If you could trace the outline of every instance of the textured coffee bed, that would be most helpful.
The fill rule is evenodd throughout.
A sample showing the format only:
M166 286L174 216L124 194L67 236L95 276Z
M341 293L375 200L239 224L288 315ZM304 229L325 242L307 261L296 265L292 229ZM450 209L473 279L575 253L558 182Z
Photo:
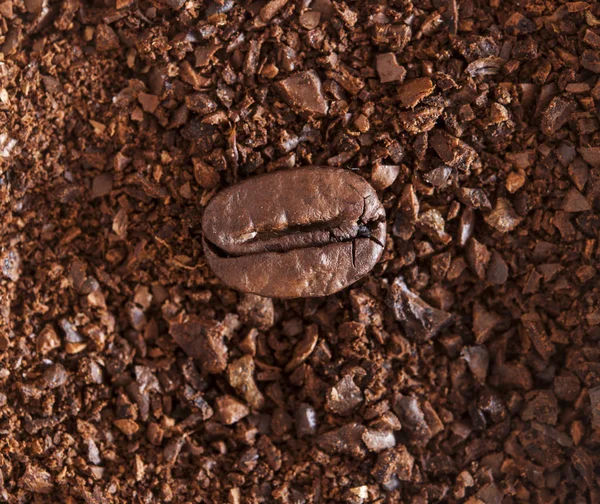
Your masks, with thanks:
M592 2L438 0L356 1L110 0L1 0L0 17L0 500L16 503L432 503L599 503L600 499L600 305L598 268L600 255L600 4ZM382 256L366 277L330 296L287 300L263 298L229 289L212 273L203 250L202 218L209 201L222 190L262 174L310 166L344 168L368 180L385 208L387 230ZM372 235L356 218L352 238Z

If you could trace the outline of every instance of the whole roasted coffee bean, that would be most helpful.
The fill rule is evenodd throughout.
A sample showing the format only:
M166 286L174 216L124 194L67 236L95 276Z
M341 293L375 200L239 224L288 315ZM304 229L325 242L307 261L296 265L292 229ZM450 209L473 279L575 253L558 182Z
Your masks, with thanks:
M270 297L289 298L323 296L336 292L356 281L371 270L381 256L385 241L385 211L374 190L363 178L347 170L324 167L307 167L299 169L274 172L249 179L223 190L210 201L203 216L203 244L208 263L216 275L227 285L238 290Z

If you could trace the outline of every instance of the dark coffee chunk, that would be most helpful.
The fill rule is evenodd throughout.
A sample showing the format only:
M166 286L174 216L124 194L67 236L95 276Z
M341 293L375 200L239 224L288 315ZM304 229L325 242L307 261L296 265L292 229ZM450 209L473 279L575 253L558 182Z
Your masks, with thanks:
M399 99L403 106L411 108L418 104L422 100L433 92L435 87L430 78L419 78L407 82L398 88Z
M406 70L402 66L398 64L395 53L386 53L384 54L377 55L376 60L376 66L381 82L385 83L403 80L406 74Z
M592 426L596 429L600 429L600 386L597 386L589 390L589 394L591 406Z
M521 318L525 333L530 339L534 347L544 360L548 360L555 352L555 346L551 341L538 314L534 312L530 313L525 313Z
M581 61L581 65L585 68L591 71L596 73L600 73L600 51L586 50L582 53Z
M398 321L402 324L407 336L417 341L422 342L431 339L452 322L452 316L451 314L433 307L428 304L408 288L402 277L398 277L393 283L387 296L386 303L391 309Z
M575 213L580 212L584 212L590 210L591 206L585 197L575 188L571 188L566 194L562 202L561 207L565 212Z
M539 422L555 425L557 421L558 411L558 403L556 398L551 390L540 390L538 391L534 391L526 395L526 403L525 407L521 413L522 420L535 420Z
M281 171L252 178L221 192L209 203L203 216L204 250L209 264L217 276L227 285L238 290L270 297L286 298L324 296L340 290L359 279L371 270L382 254L385 241L385 212L373 188L362 178L346 170L317 167L310 167L289 171Z
M277 83L277 88L284 99L293 107L303 114L322 116L327 114L329 107L323 95L321 81L318 75L315 71L308 71L291 76Z
M535 30L535 24L528 18L518 12L514 12L506 21L504 25L504 30L510 35L522 35L534 32Z
M571 402L575 400L579 394L580 390L580 380L575 376L558 376L554 378L554 393L558 399ZM598 400L596 403L600 402L600 396L597 396ZM600 425L600 416L599 418L598 425ZM594 390L590 390L590 394Z
M345 454L360 458L366 454L366 450L362 441L362 436L366 429L363 425L356 423L350 423L339 428L330 431L320 436L317 441L318 446L328 453L334 453Z
M221 396L216 399L217 414L221 422L226 425L234 424L249 414L249 409L246 405L229 395Z
M228 367L228 380L231 386L236 389L249 405L256 409L260 409L264 403L264 398L255 381L253 376L255 368L254 360L249 354L231 363Z
M557 132L565 123L569 121L571 117L577 108L577 103L573 100L567 99L563 97L555 97L550 103L543 114L541 125L542 130L546 135L551 135Z
M410 397L399 395L395 399L394 408L402 423L403 429L409 433L411 441L417 444L426 445L431 438L433 434L428 424L423 410L418 400L414 397Z
M107 25L101 24L97 26L96 39L96 47L98 51L108 51L119 48L119 39L117 35L111 27Z
M170 321L170 333L173 338L190 357L199 359L202 366L202 371L209 373L216 373L223 372L227 366L227 360L228 350L224 342L224 338L226 330L225 326L215 321L202 318L195 315L187 316L183 313Z
M21 260L19 255L16 250L7 250L0 254L0 271L3 276L15 282L19 279L21 266Z
M18 484L23 490L40 494L48 494L52 492L54 486L51 475L46 471L37 466L28 465L24 473L19 480Z
M596 147L590 147L580 148L579 151L584 160L593 167L598 168L600 167L600 146Z
M475 336L475 340L478 344L483 343L491 337L493 329L502 321L502 318L494 312L486 310L482 304L478 302L475 302L473 308L473 332Z
M400 486L400 481L411 481L414 464L414 458L408 451L404 445L400 445L392 449L387 450L379 454L373 470L373 474L375 478L386 490L390 491Z
M346 375L333 387L332 387L327 396L326 408L333 413L344 416L351 414L354 409L363 401L363 395L360 389L355 383L351 375Z
M259 16L262 21L267 22L271 20L286 4L288 0L270 0L260 11Z
M484 384L487 373L489 362L489 357L488 352L485 346L481 345L479 346L465 347L462 352L462 356L468 364L469 368L477 380L477 381Z
M493 284L500 285L506 283L509 274L508 267L501 255L497 251L493 250L491 253L491 259L488 264L487 277L487 281Z

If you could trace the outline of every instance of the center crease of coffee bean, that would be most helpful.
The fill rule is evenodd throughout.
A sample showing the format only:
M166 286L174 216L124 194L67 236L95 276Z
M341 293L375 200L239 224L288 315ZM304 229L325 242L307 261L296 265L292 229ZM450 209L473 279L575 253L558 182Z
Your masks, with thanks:
M328 222L314 223L302 226L294 226L278 231L253 231L240 237L241 241L237 246L242 249L239 253L227 252L208 240L211 250L223 258L236 257L259 254L265 252L284 253L294 249L322 246L331 243L352 242L358 238L366 238L383 247L382 243L374 237L373 233L383 218L363 223L359 221L350 226L346 223L342 227L343 219Z

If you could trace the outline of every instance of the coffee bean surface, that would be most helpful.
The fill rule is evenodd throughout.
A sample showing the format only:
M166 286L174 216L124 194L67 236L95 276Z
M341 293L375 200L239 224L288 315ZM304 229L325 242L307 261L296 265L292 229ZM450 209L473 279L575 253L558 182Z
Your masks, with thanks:
M361 177L347 170L324 167L306 167L301 169L279 171L252 178L230 187L216 195L207 206L202 221L204 250L209 264L215 274L228 286L241 291L269 297L288 298L326 296L343 289L368 273L374 266L382 254L385 242L385 211L374 189Z

